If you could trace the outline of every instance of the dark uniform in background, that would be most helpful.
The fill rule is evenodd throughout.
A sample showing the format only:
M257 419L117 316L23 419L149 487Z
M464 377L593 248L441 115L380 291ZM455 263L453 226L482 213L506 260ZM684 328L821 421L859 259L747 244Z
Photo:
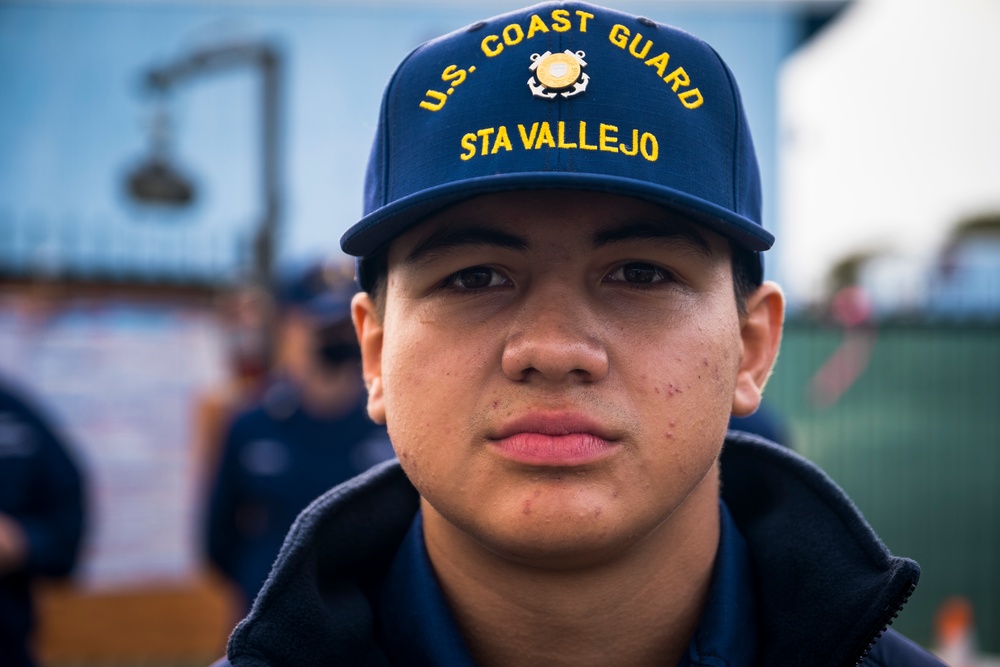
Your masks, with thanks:
M295 333L284 332L285 355L261 401L236 416L225 435L218 472L211 492L207 524L206 544L210 559L238 588L248 606L265 580L285 535L298 513L325 491L394 455L385 428L372 422L365 411L365 395L358 366L361 357L350 320L349 305L353 289L324 276L324 266L314 266L288 280L276 293L282 320L278 327L294 327ZM339 381L345 389L309 399L311 385Z
M298 513L314 499L333 486L392 456L392 451L385 430L371 422L361 401L341 417L330 419L318 418L307 413L297 402L293 386L275 385L261 404L239 415L233 423L226 437L223 456L211 499L207 539L210 558L241 590L247 603L251 602L266 578L288 530Z
M66 576L75 564L83 531L84 507L81 475L63 442L39 412L7 384L0 382L0 663L5 667L20 667L34 664L28 646L34 623L31 587L36 578Z

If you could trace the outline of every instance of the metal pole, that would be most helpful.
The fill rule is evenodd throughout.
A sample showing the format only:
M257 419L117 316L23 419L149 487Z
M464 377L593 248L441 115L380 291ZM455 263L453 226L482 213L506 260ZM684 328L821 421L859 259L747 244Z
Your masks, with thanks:
M262 185L265 197L263 218L260 222L254 248L255 254L254 260L255 278L267 284L273 274L273 266L277 241L276 237L280 210L279 157L278 151L279 143L278 111L280 92L280 62L275 52L268 49L261 51L260 58L262 74Z
M239 66L253 66L261 72L261 185L263 192L263 213L255 231L251 246L253 281L263 286L269 285L272 280L280 222L280 118L281 58L277 49L268 43L247 43L211 48L189 54L173 62L148 70L145 77L147 86L154 91L163 93L177 85L203 73Z

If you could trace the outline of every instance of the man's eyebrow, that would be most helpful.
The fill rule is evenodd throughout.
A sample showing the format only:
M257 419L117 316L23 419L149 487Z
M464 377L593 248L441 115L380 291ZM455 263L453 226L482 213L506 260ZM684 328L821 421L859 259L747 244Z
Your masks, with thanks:
M427 261L443 251L465 246L490 246L519 251L524 251L528 249L528 241L524 238L493 227L479 225L456 228L443 227L436 230L429 236L414 247L405 258L404 263L409 264Z
M592 239L591 244L594 249L616 243L635 241L670 241L679 242L709 257L713 256L713 251L707 240L692 227L685 225L668 222L661 222L642 220L633 220L617 226L597 232Z

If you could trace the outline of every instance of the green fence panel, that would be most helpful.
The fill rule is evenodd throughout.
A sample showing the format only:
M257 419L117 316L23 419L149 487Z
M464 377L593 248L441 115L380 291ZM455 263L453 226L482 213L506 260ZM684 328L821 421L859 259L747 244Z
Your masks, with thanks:
M961 595L973 602L979 647L991 653L1000 652L1000 325L891 325L849 332L808 322L792 322L787 326L782 352L766 394L766 402L788 421L795 449L818 464L843 486L894 553L915 558L923 568L920 585L894 626L925 645L932 645L934 611L950 596Z

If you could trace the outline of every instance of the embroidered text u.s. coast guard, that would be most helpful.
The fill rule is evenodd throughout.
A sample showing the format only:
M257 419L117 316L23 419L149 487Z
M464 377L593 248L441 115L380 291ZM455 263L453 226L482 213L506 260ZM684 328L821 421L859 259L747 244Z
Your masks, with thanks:
M514 57L524 58L525 81L533 97L541 103L584 97L593 80L587 71L588 61L584 51L568 49L554 53L544 49L532 51L518 48L538 36L553 32L562 33L604 31L609 42L629 57L626 61L643 65L652 84L668 87L684 110L698 110L705 102L703 94L682 63L671 62L671 53L653 40L619 22L607 27L600 26L592 13L583 10L555 9L547 14L534 14L489 33L479 43L481 54L470 54L470 58L486 56L487 62L476 65L448 64L439 77L448 87L442 90L429 89L418 103L420 108L432 113L441 111L448 103L461 104L461 85L471 78L491 75L491 60ZM639 127L620 127L616 119L598 118L553 122L544 120L468 128L460 137L457 156L464 161L505 152L548 148L616 153L655 162L659 155L660 140L652 130Z

